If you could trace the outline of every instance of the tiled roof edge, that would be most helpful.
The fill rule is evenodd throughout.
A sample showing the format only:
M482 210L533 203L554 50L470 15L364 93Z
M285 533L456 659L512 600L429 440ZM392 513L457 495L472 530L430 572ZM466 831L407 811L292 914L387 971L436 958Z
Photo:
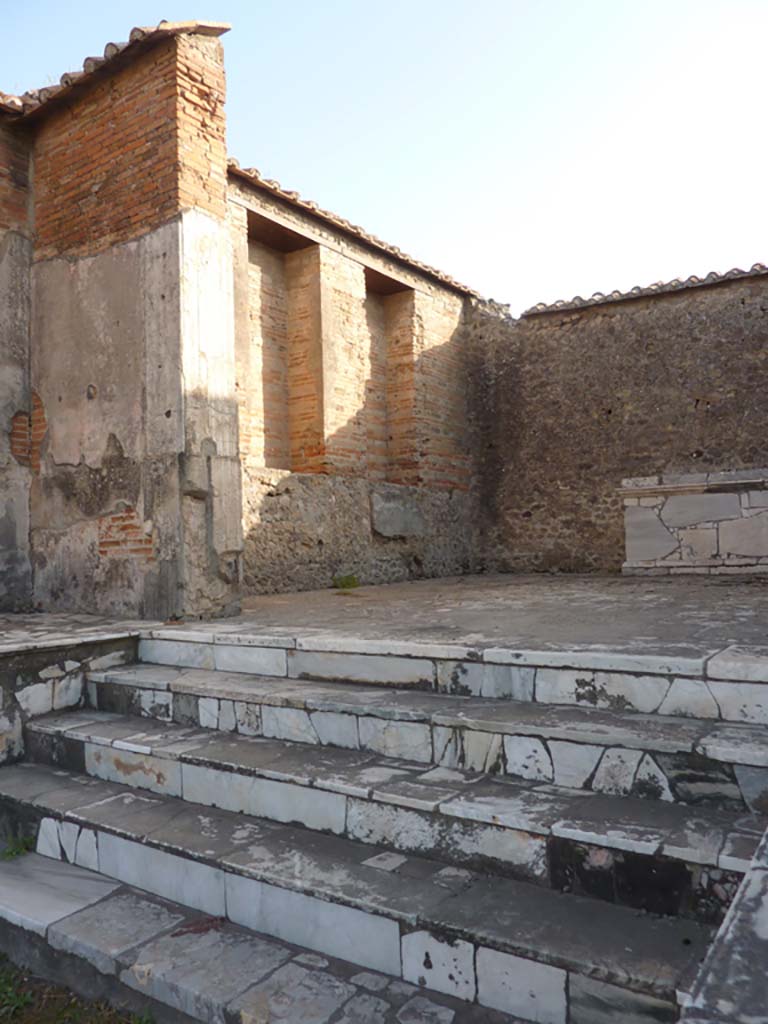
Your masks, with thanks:
M340 216L321 208L315 202L302 198L298 192L284 189L277 180L264 178L257 168L241 168L237 160L230 159L228 163L228 172L245 180L251 185L268 192L361 241L415 270L436 280L448 288L474 298L481 298L478 292L462 284L440 271L415 259L397 248L368 233L364 229Z
M734 268L723 274L712 272L702 278L692 275L684 280L678 279L668 282L660 282L644 287L636 286L627 292L614 291L609 294L596 293L587 299L577 296L570 300L561 300L551 304L540 303L523 312L523 317L562 311L577 310L589 307L679 291L692 288L704 287L728 281L762 276L768 274L768 265L756 263L748 270Z
M58 84L27 91L21 97L0 92L0 111L24 117L37 114L50 102L89 82L94 74L109 65L119 55L129 55L133 51L139 52L156 41L177 35L188 34L219 36L228 31L230 27L227 23L196 21L171 22L162 21L155 27L136 27L131 30L128 41L120 43L108 42L102 56L87 57L83 63L82 70L67 72L62 75Z

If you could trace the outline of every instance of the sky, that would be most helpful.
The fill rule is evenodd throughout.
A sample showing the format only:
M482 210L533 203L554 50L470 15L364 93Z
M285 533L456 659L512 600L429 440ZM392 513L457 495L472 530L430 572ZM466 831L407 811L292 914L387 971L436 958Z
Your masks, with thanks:
M164 0L162 6L150 0L73 0L0 0L3 25L0 90L15 93L52 83L112 41L125 41L132 26L195 18L230 22L233 30L226 35L228 154L375 234L519 313L537 302L603 292L768 261L768 201L763 181L768 157L765 82L768 0L380 0L376 4L350 0Z

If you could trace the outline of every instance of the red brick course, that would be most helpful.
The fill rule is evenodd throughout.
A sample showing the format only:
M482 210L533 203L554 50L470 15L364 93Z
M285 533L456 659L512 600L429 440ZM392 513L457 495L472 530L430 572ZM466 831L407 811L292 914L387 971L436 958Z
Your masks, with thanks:
M134 508L127 507L98 519L99 557L132 557L147 562L154 562L153 538L145 532L143 524Z
M47 421L42 400L35 390L31 393L32 406L31 415L26 412L20 411L14 415L11 422L10 445L11 453L18 463L25 466L29 466L35 474L39 474L41 448L47 432Z
M41 121L35 142L35 259L67 254L89 254L137 237L168 221L183 208L196 207L224 217L226 193L226 161L224 131L224 78L221 43L213 38L181 35L165 41L113 75L98 82Z

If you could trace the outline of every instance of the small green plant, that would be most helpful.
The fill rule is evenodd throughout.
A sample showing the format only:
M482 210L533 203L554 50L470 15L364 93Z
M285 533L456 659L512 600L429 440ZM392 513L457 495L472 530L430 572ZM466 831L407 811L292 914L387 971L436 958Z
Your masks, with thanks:
M332 581L333 587L340 590L347 590L354 589L360 586L357 576L353 574L348 574L334 577Z
M33 851L35 847L35 839L29 836L11 838L0 855L3 860L11 860L24 855Z
M19 990L17 976L13 970L6 968L0 971L0 1020L11 1020L21 1011L33 1003L33 999L29 993Z
M135 1014L131 1016L130 1020L130 1024L154 1024L154 1019L151 1014L147 1013L142 1014L138 1015Z

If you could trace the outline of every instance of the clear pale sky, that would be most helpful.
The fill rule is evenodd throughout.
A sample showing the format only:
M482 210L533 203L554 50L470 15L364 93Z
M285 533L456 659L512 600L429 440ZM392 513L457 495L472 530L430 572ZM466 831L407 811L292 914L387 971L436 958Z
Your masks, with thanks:
M0 0L3 26L0 90L15 92L52 83L110 41L123 41L132 26L193 18L230 21L233 30L223 38L228 76L228 144L230 155L481 291L519 311L539 302L768 261L766 88L768 0L382 0L378 4L347 0L230 0L226 2L90 0Z

